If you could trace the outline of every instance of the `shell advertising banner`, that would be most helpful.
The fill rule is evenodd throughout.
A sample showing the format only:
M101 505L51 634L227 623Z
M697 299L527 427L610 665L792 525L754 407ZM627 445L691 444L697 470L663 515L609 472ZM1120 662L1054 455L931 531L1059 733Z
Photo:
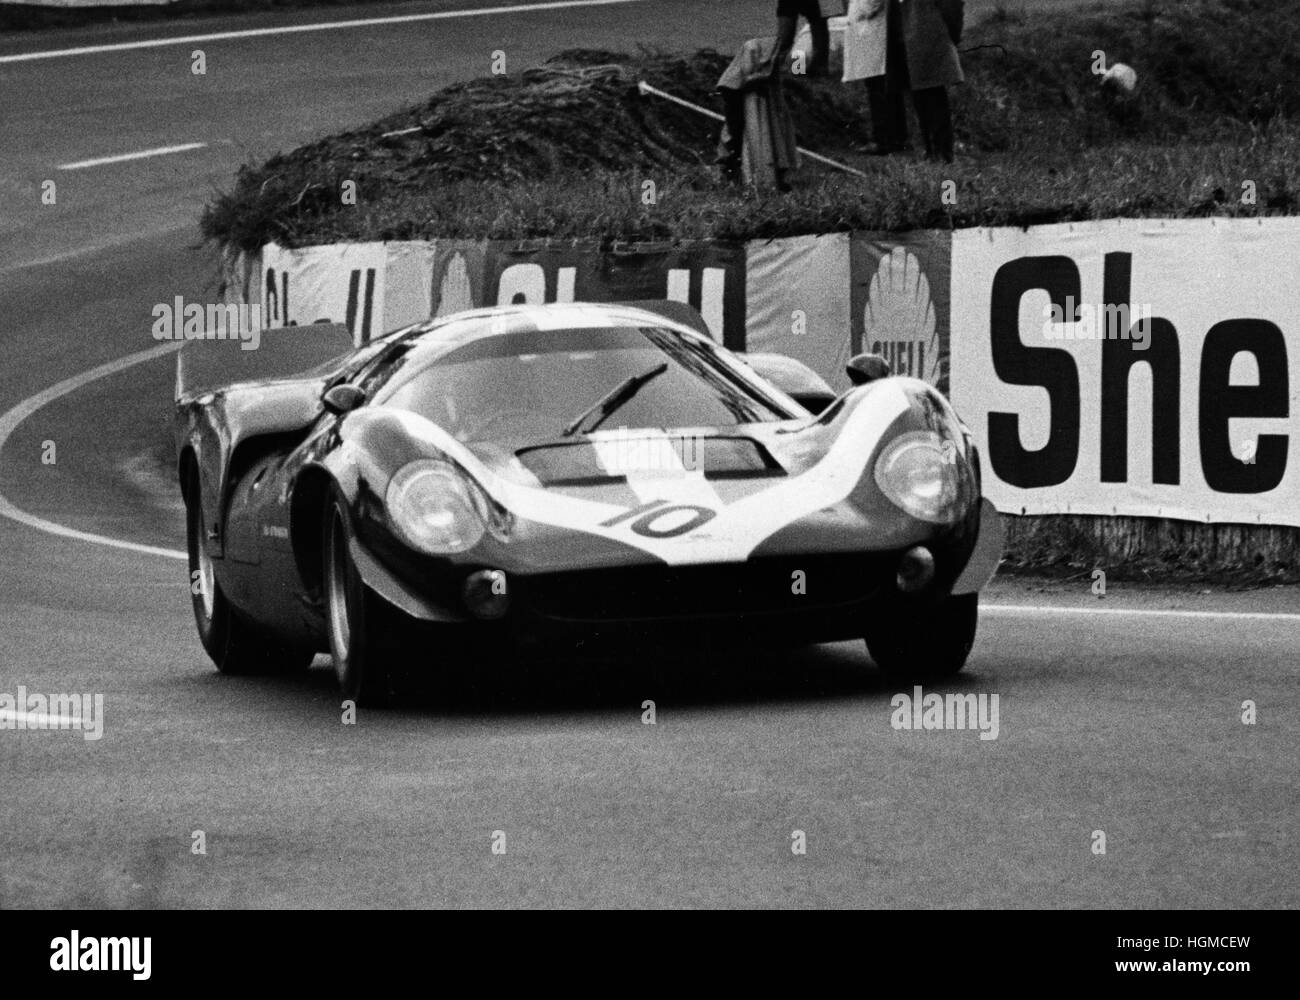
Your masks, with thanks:
M746 344L747 350L780 353L802 360L840 390L849 387L844 364L855 354L866 351L883 355L896 373L918 377L946 389L949 309L950 238L947 232L920 231L906 234L853 232L750 242L747 246L746 285Z
M983 455L984 492L1004 513L1127 515L1222 523L1300 526L1300 287L1300 218L1249 219L1117 220L1016 229L959 230L953 238L952 401L975 435Z
M562 244L524 244L499 241L446 240L315 246L289 250L271 244L262 249L258 285L268 326L330 322L347 324L357 345L397 327L471 308L515 303L532 304L579 301L610 302L650 299L669 299L688 303L701 313L714 339L741 350L745 336L745 249L742 243L637 244L603 250L596 245L570 241Z

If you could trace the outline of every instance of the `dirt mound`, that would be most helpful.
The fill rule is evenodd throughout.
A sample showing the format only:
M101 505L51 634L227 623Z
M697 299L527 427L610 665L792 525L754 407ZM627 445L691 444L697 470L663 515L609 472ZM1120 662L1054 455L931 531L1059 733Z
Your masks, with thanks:
M642 95L637 87L640 80L718 113L723 109L714 88L730 57L705 49L686 57L645 53L637 55L574 48L516 76L490 76L450 86L420 105L361 130L331 138L267 162L262 172L271 173L286 163L334 162L339 156L367 158L393 167L397 184L414 175L427 182L470 178L506 181L535 180L554 174L586 174L593 170L692 166L711 161L719 127L718 122L668 101ZM858 94L826 81L790 81L786 89L803 140L834 148L857 136L863 113Z
M491 76L449 86L422 104L358 130L328 138L240 171L234 191L221 196L205 211L204 233L244 247L282 236L305 220L340 210L338 190L349 179L367 201L424 192L433 187L469 180L510 185L553 178L643 171L649 179L699 169L712 161L720 127L717 121L668 101L640 94L640 80L721 114L722 106L714 87L731 57L708 49L684 57L653 52L629 54L577 49L561 53L542 65L513 76ZM864 136L864 94L833 81L792 80L785 89L802 141L833 152Z

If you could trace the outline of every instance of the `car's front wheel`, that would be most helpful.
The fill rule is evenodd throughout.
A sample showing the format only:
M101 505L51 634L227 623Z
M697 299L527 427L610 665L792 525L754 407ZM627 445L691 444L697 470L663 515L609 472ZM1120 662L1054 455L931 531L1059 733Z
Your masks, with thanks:
M391 704L395 696L396 667L401 652L396 615L366 587L349 551L349 514L345 500L336 491L327 503L324 518L323 558L326 618L330 649L342 698L371 708Z
M936 681L955 675L965 665L975 640L978 624L978 594L950 595L936 606L908 606L901 601L878 616L866 633L866 644L871 658L891 681L903 682Z

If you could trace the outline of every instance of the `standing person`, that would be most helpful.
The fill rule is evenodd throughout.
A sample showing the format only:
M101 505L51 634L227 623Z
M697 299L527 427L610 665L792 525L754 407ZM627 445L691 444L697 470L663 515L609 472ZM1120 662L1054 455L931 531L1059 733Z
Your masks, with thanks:
M778 28L774 72L779 72L793 47L796 38L799 16L804 17L808 21L812 42L812 54L809 63L807 75L817 77L826 75L829 61L829 35L828 18L844 14L843 0L777 0L777 20Z
M783 191L789 190L787 175L799 165L793 125L784 101L780 71L773 72L773 64L779 65L773 38L749 39L718 81L717 89L723 100L725 125L721 133L716 160L724 179L731 183L748 182L760 187L772 185Z
M907 129L903 90L897 78L888 74L888 18L886 12L887 0L849 0L844 46L843 82L864 81L867 91L871 121L872 140L861 149L869 155L886 155L907 149ZM904 58L900 47L894 62L901 64Z
M964 0L889 0L889 74L901 73L905 79L904 85L911 93L927 156L952 163L954 156L954 139L947 85L964 82L957 47L963 31Z

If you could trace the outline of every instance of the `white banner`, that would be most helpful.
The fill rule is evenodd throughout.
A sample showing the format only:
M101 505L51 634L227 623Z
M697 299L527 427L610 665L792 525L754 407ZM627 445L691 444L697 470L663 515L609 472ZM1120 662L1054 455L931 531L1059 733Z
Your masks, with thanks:
M844 369L851 354L851 298L850 235L846 233L749 242L746 247L746 347L747 351L779 353L798 359L841 388L848 385Z
M1003 512L1149 516L1211 522L1300 526L1300 218L1260 220L1119 220L1017 229L970 229L953 234L951 304L951 386L953 403L975 433L981 450L985 493Z
M387 245L381 242L308 247L291 251L272 244L263 247L259 285L264 320L268 327L333 322L347 325L357 345L385 330L385 291L388 254Z

